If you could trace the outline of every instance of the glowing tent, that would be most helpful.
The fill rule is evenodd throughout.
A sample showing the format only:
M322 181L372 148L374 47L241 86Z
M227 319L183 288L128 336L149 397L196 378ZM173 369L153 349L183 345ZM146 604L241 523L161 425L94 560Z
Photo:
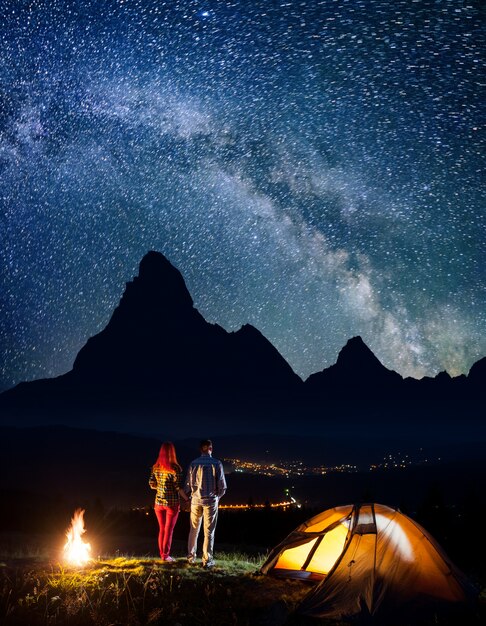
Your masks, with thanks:
M313 616L340 619L401 613L421 608L455 604L459 606L470 598L472 591L464 576L449 560L441 548L421 526L397 510L380 504L365 504L342 506L327 510L302 524L273 550L262 567L261 572L287 577L314 579L320 581L305 598L299 609L300 613Z

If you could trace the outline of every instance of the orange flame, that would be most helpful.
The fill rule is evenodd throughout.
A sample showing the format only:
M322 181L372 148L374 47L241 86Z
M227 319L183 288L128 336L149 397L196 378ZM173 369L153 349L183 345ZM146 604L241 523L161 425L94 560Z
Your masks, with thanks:
M80 566L85 564L91 559L90 554L91 548L90 544L83 541L82 536L86 531L84 527L84 509L76 509L72 518L70 527L66 532L67 541L64 547L64 556L65 560L74 565Z

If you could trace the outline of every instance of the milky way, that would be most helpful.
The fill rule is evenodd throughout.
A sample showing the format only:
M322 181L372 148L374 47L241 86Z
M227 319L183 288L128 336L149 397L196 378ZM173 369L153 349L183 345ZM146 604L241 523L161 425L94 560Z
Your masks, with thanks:
M181 270L197 307L206 318L232 331L249 322L262 331L303 378L332 364L348 338L360 334L383 363L404 375L432 375L444 369L457 376L486 353L486 223L484 200L484 14L479 1L384 0L228 1L0 1L0 343L1 389L23 380L56 375L69 370L81 345L104 327L145 251L160 250Z

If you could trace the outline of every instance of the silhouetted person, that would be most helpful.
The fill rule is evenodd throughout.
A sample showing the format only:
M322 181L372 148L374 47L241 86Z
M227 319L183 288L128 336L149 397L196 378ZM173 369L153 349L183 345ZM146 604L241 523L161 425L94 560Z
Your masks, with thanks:
M186 481L184 489L186 494L191 497L190 528L188 542L188 563L195 563L197 550L197 541L202 521L204 520L204 538L202 554L203 567L210 568L214 566L213 550L215 531L217 521L219 500L225 493L227 488L222 463L212 457L212 440L202 440L200 445L201 456L192 461L188 469Z
M164 442L160 449L158 457L153 467L149 482L150 488L157 490L154 509L159 525L158 545L161 559L168 562L175 561L170 555L173 531L180 511L179 496L187 498L182 489L182 468L178 462L174 445L170 442Z

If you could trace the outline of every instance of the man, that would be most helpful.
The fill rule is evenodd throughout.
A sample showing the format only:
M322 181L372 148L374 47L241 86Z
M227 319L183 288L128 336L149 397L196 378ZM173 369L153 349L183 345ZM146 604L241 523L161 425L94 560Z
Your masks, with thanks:
M200 442L201 456L192 461L188 469L184 490L191 498L190 529L188 541L188 563L196 563L197 541L202 521L204 518L204 538L202 556L203 567L211 568L215 565L213 555L214 537L218 514L218 507L219 499L225 494L227 487L221 461L213 458L212 453L213 448L211 440L207 439Z

